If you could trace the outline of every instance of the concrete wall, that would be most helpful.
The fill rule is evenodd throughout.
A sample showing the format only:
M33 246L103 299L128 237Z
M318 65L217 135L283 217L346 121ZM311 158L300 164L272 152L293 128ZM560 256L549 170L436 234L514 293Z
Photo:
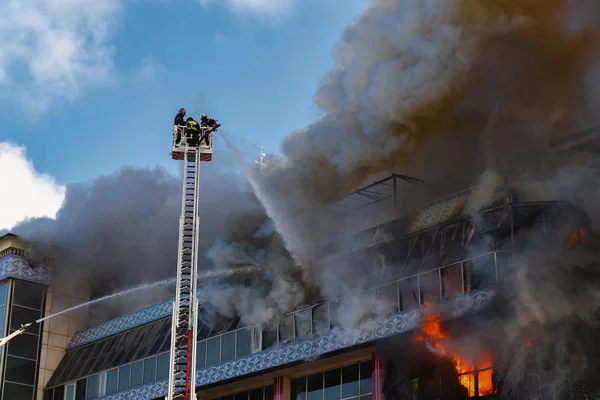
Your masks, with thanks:
M42 340L37 396L37 400L43 400L43 390L65 353L65 349L71 339L76 332L86 328L89 322L88 313L88 307L83 307L77 310L54 317L44 322ZM60 279L59 265L53 269L53 282L47 290L46 306L45 315L50 315L80 304L89 300L89 288L79 287L65 288L54 282L65 282Z

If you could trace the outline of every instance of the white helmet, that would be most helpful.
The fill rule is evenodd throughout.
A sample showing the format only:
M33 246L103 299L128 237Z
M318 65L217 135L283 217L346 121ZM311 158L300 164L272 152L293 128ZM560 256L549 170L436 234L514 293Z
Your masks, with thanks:
M204 113L203 112L200 116L200 119L205 118L208 116Z

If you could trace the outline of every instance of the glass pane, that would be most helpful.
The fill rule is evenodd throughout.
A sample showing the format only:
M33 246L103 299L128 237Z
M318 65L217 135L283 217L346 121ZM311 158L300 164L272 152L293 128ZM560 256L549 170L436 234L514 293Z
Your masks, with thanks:
M127 366L120 367L119 370L119 379L118 390L120 391L128 389L130 386L130 381L131 365L125 365Z
M220 337L216 337L208 340L207 343L207 360L206 365L208 366L216 364L220 362Z
M247 329L243 329L236 332L237 336L236 353L236 358L242 357L250 354L251 350L251 331Z
M253 389L255 390L250 391L249 396L249 400L263 400L263 397L264 393L262 388L258 389Z
M221 362L229 361L235 358L235 332L231 332L222 336L221 345Z
M46 391L45 389L43 396L43 400L53 400L54 396L54 390L52 389L47 389Z
M164 320L160 320L154 322L148 325L151 325L146 332L146 334L143 338L143 343L141 343L138 351L134 358L136 360L144 358L148 356L149 351L153 345L161 331L163 326L167 322Z
M107 372L106 383L106 394L109 394L114 393L117 391L118 383L118 369L114 369Z
M341 397L341 369L334 369L336 370L331 370L324 373L325 388L324 397L325 400L339 400Z
M38 355L38 351L39 335L31 335L27 333L24 333L11 340L8 344L8 354L32 360L36 360Z
M5 305L7 301L8 284L6 282L1 284L0 285L0 305Z
M359 375L359 365L355 364L350 366L344 367L342 369L342 398L345 398L358 396L359 392L359 387L358 383Z
M249 400L249 392L239 392L241 393L237 393L233 396L233 400Z
M171 331L169 330L158 352L159 353L160 353L171 350L170 349L171 343Z
M77 381L76 385L75 396L75 400L85 400L86 390L86 380L85 378Z
M132 363L131 372L131 387L135 387L141 385L143 382L143 374L144 362L140 361L133 364Z
M196 344L196 352L197 354L196 359L197 357L196 364L198 369L203 368L205 367L206 347L206 341L201 341Z
M372 392L372 378L371 380L372 372L372 362L368 361L370 362L365 362L360 364L360 394L362 395L367 394Z
M74 384L70 384L66 386L65 399L66 400L74 400L75 398L75 386Z
M295 379L291 381L291 400L305 400L306 398L306 377L301 378Z
M300 311L296 312L294 316L295 326L295 331L296 333L295 340L306 338L311 336L312 332L311 333L312 323L312 309L307 309Z
M54 389L54 399L57 400L62 400L64 397L64 386L59 386Z
M3 337L5 336L4 333L5 315L6 308L5 306L1 306L0 309L0 333Z
M279 320L279 340L281 344L284 344L293 340L294 340L294 333L293 314L292 314L281 317Z
M36 372L36 361L26 360L9 356L7 356L6 360L6 364L5 379L12 382L33 385Z
M16 280L14 282L14 288L13 301L15 305L20 305L25 307L32 308L37 310L41 310L43 301L43 295L44 287L40 285L22 281Z
M360 400L370 400L372 399L372 395L370 394L366 394L368 395L362 395L360 398Z
M323 373L319 373L309 376L307 379L307 400L323 400L323 383L324 385L323 377Z
M98 390L99 379L98 375L95 375L88 377L87 388L87 397L85 397L89 400L94 398L98 396L99 395Z
M131 336L129 341L123 345L126 350L122 360L119 362L124 363L129 363L135 361L134 357L139 351L145 337L146 330L152 328L148 325L141 327L144 329L137 329Z
M272 385L265 387L264 399L267 400L273 400L274 398L274 386Z
M200 329L198 332L197 338L198 340L202 340L208 338L210 332L210 328L203 324L202 324Z
M16 306L13 306L12 309L10 325L10 329L18 330L23 325L39 319L41 315L41 311L33 310ZM30 333L39 333L40 324L28 329Z
M157 375L156 379L159 380L163 379L168 378L169 368L169 353L164 353L157 356Z
M156 379L156 357L152 357L152 358L144 360L144 371L143 382L144 384L154 382Z
M29 400L33 399L34 395L34 388L31 386L26 386L13 383L5 382L4 385L4 391L2 399L19 400Z

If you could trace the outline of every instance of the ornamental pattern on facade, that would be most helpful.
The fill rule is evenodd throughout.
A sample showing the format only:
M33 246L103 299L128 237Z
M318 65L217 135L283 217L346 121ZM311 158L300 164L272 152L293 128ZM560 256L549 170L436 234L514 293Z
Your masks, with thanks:
M408 312L400 313L385 319L382 323L378 323L375 328L364 331L359 335L352 335L336 332L292 343L276 348L266 350L247 356L201 369L196 375L196 386L198 387L241 376L288 364L335 351L351 347L407 332L416 327L420 313L419 309ZM141 386L103 397L102 400L121 400L130 399L149 400L166 395L167 391L168 379ZM469 311L478 311L487 306L493 297L493 291L480 291L466 296L471 298Z
M11 254L4 257L0 258L0 281L9 278L13 278L28 281L34 283L41 284L46 286L50 284L51 274L51 268L43 264L40 264L32 268L26 258L18 255Z
M67 348L67 350L125 331L151 322L168 316L172 315L173 300L166 300L166 301L156 304L118 318L99 324L80 332L76 333L72 338ZM199 303L203 300L203 292L198 290Z

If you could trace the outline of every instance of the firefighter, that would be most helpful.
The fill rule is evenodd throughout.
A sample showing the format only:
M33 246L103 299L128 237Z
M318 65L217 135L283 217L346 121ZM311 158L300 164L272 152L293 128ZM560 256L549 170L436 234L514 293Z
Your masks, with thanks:
M200 126L197 121L192 118L193 117L188 117L186 121L186 130L189 134L190 139L191 137L191 143L189 143L193 146L198 146L199 142Z
M215 130L221 126L215 119L210 118L209 119L205 113L201 113L200 120L201 128L209 128L207 129L203 129L203 134L201 139L201 143L202 147L209 147L209 135L213 133Z
M179 145L181 141L181 137L183 132L180 126L185 126L186 124L184 120L184 118L186 114L186 110L183 108L181 108L178 113L175 117L174 120L174 124L177 134L176 141L176 145Z

